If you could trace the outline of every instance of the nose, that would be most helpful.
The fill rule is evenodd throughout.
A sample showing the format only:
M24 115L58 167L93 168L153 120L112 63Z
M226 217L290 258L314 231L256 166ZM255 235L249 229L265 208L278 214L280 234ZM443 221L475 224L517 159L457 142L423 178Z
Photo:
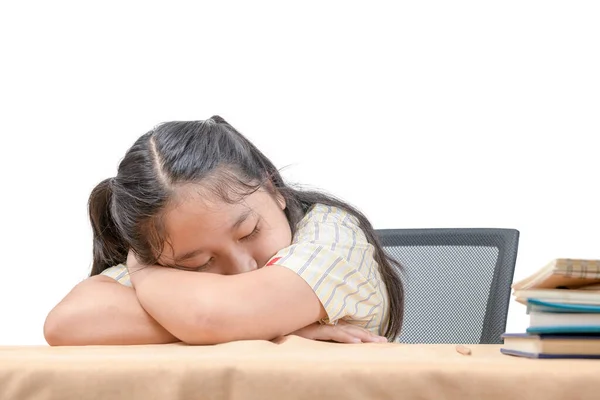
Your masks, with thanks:
M252 271L257 269L258 267L256 260L249 254L245 252L241 252L236 254L232 254L230 258L228 267L224 272L224 274L229 275L239 274Z

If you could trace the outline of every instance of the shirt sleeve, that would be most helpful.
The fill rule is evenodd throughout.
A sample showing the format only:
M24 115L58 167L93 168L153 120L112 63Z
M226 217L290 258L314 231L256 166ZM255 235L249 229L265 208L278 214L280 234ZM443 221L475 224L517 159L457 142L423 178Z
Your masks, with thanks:
M316 205L299 224L292 245L278 252L268 264L276 264L293 270L311 286L327 312L326 323L335 323L339 318L361 326L379 334L387 321L387 293L379 273L378 265L374 258L374 247L368 242L355 217L338 208L320 205Z
M101 275L104 275L114 279L121 284L125 286L132 287L131 283L129 273L126 266L124 264L120 264L115 266L107 268L107 269L101 272Z

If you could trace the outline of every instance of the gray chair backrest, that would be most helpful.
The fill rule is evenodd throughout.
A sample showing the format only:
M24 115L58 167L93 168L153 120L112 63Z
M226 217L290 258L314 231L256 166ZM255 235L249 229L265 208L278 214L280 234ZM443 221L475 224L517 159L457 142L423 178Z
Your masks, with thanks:
M512 282L518 249L519 231L514 229L468 228L453 229L390 229L375 230L386 253L402 264L402 275L405 292L405 310L402 330L399 340L405 343L502 343L501 335L505 329Z

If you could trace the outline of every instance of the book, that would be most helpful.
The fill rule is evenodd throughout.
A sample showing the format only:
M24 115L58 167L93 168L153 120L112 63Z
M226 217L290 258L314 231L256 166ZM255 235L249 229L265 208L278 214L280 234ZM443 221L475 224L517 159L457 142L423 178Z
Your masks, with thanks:
M502 335L504 343L500 350L503 354L532 358L600 358L600 335L544 335L516 334L506 333Z
M535 299L556 302L566 304L581 304L600 305L600 287L597 285L591 285L575 289L530 289L514 290L513 295L516 301L522 304L527 304L528 299Z
M529 299L527 305L527 311L530 319L527 333L593 333L600 332L600 305L570 304L550 302L535 299Z
M512 284L513 290L538 289L547 289L563 287L568 288L576 288L595 283L600 283L600 260L573 259L563 258L552 260L552 261L532 275Z
M529 313L530 319L529 326L534 327L570 326L598 326L600 329L600 313L586 312L585 313L579 312L572 313L570 312L558 312L536 311L532 311Z
M527 313L536 312L543 312L566 313L600 313L600 305L583 304L573 303L566 303L554 302L537 299L528 299L527 306Z

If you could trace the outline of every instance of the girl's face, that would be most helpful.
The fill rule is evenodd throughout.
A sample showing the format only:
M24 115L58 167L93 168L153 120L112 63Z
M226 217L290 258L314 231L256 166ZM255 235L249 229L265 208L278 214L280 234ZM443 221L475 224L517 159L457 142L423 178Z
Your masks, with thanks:
M240 204L229 204L213 196L208 199L191 186L180 189L180 200L165 213L163 222L169 239L159 259L159 264L183 269L229 275L247 272L263 267L276 252L291 244L291 229L284 213L285 201L280 195L276 198L265 190L261 189L245 197Z

